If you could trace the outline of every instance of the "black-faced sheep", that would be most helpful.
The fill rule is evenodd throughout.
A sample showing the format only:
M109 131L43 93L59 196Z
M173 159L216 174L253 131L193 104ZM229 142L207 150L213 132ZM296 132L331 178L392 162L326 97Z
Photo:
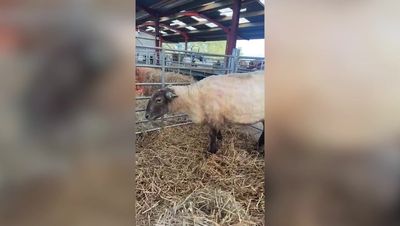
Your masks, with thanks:
M209 136L210 140L208 151L212 153L216 153L218 149L216 141L223 139L220 130L223 125L228 123L246 125L264 121L264 71L250 73L211 76L196 83L186 86L172 86L158 90L152 96L146 108L146 118L150 120L154 120L168 113L172 113L179 112L188 114L194 123L208 125L210 128ZM259 152L264 143L264 128L257 144Z

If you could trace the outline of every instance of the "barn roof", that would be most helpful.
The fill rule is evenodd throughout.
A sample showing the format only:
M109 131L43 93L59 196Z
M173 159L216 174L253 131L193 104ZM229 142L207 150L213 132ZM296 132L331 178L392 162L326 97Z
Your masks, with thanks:
M184 42L186 37L191 41L206 41L227 40L226 29L229 29L232 19L232 0L217 0L213 1L209 0L160 0L136 0L136 27L141 31L155 35L155 18L160 16L160 30L164 42ZM264 1L256 0L242 0L239 24L237 35L239 39L260 39L264 38Z

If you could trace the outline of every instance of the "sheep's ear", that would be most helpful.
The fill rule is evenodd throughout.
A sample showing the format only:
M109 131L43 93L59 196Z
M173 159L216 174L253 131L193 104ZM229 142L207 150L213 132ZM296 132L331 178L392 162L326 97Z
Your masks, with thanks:
M165 96L166 96L167 99L171 100L176 97L178 96L174 93L170 91L167 91Z

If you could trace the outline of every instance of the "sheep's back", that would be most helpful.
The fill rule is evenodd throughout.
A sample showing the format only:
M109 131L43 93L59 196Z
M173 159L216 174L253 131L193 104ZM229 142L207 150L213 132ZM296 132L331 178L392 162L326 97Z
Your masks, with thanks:
M252 75L248 76L244 75L231 75L225 76L215 76L202 80L200 85L203 99L202 102L206 118L216 121L221 124L226 122L242 124L251 124L260 121L264 119L264 76L260 75Z

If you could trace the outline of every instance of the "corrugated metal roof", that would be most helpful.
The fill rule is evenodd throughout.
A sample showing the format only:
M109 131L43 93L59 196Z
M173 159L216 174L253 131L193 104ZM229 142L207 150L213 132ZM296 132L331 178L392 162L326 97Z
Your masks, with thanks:
M160 23L164 25L161 30L165 32L162 36L165 42L183 42L184 38L181 33L186 33L189 37L189 41L205 41L226 40L226 34L221 26L215 26L215 22L227 28L231 25L231 17L227 8L232 8L232 0L182 0L178 1L174 0L163 0L159 1L153 0L136 0L136 26L145 32L148 26L143 24L146 22L155 20L155 14L160 16ZM259 39L264 38L264 5L263 1L257 0L242 0L240 17L249 21L239 24L238 34L238 39ZM189 15L184 14L188 12L195 12L210 20L198 20ZM227 13L221 15L220 10ZM180 31L180 33L173 31L174 30ZM174 28L171 30L167 27ZM214 25L209 23L214 22Z

